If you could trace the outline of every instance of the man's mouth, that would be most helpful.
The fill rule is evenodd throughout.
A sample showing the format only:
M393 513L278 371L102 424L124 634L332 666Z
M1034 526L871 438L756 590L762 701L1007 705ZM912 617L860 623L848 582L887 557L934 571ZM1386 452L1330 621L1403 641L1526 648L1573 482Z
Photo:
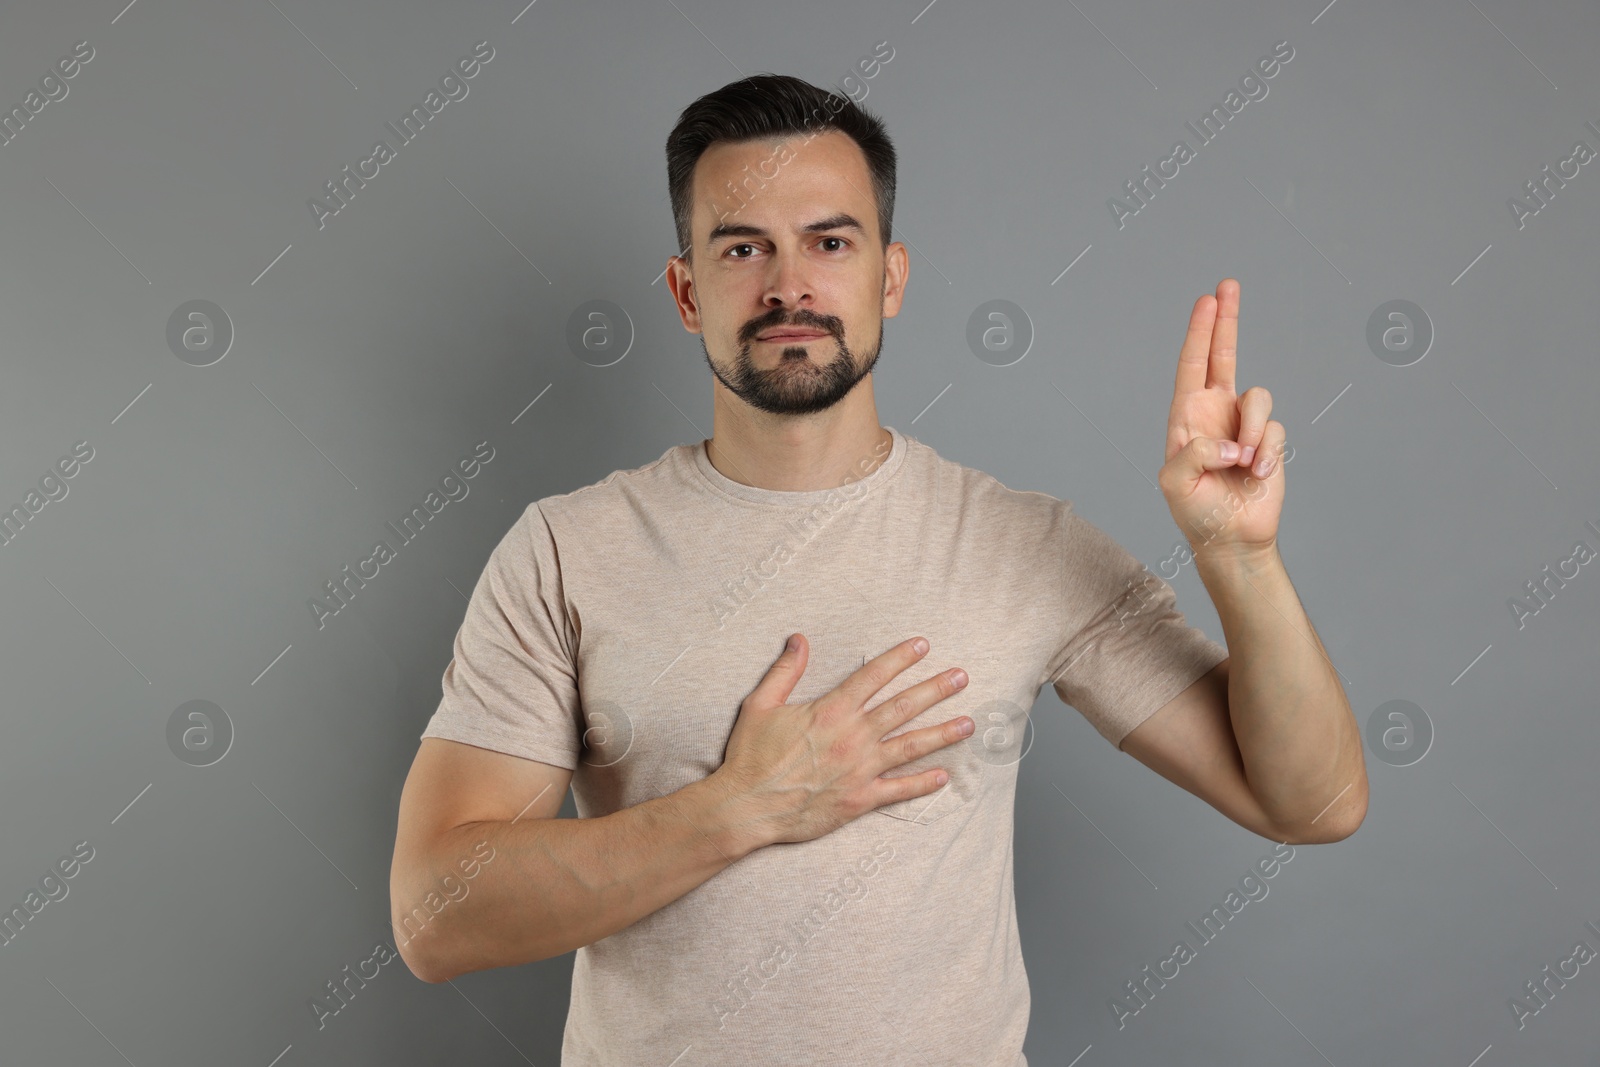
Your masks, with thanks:
M757 340L767 342L799 342L829 336L825 332L812 330L804 330L796 329L770 332L758 336Z

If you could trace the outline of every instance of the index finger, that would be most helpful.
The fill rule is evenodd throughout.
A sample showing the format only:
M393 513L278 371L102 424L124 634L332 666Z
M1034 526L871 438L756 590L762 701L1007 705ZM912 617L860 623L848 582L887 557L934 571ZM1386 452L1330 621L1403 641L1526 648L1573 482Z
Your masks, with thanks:
M834 691L847 698L853 710L860 710L870 698L911 665L922 658L925 652L919 652L913 647L915 642L926 638L912 638L900 643L884 653L870 660L847 677Z

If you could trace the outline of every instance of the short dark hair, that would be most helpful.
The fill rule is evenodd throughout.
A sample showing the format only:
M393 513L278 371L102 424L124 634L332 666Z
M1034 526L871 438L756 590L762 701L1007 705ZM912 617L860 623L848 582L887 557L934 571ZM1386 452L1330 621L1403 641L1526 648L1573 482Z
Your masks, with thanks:
M685 257L692 261L692 176L698 160L708 147L717 142L741 143L801 133L814 134L836 129L853 139L863 152L872 180L882 246L887 247L890 239L896 185L896 151L882 121L850 99L791 76L763 73L737 80L696 100L683 111L666 141L669 192L678 241Z

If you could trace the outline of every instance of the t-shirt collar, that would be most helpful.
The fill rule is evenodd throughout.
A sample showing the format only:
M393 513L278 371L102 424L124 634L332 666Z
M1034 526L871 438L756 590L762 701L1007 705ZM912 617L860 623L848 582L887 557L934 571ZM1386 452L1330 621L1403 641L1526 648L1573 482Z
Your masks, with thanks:
M907 439L891 426L884 426L892 438L892 450L879 466L863 477L859 472L872 462L872 457L863 457L856 469L841 486L828 489L801 491L772 490L743 484L727 477L711 463L703 440L689 447L692 458L693 475L716 492L745 502L783 507L813 507L839 495L853 499L873 491L894 478L902 465L907 451Z

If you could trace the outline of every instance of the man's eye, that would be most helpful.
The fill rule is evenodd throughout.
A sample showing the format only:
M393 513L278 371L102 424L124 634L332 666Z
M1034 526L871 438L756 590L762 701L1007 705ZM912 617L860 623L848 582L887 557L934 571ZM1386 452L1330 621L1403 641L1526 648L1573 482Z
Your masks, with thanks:
M730 255L734 258L750 258L749 256L736 254L741 249L754 249L753 245L746 243L728 247L726 254ZM821 243L836 242L840 247L826 250L830 251L843 251L849 245L845 239L836 237L826 237L821 239Z

